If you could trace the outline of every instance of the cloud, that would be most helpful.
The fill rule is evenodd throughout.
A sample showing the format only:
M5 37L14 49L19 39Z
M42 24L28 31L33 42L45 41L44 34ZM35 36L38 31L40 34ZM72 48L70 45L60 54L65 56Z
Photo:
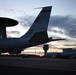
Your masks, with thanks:
M9 7L0 7L0 10L6 12L14 12L14 9L13 9Z
M70 44L72 45L68 44L63 45L66 46L76 46L76 44Z
M50 17L48 31L51 33L56 35L54 36L58 36L58 34L60 38L61 36L64 37L62 36L67 37L76 38L76 18L74 18L74 17L69 15L67 16L59 16L55 15L57 16L52 16ZM19 17L20 24L25 27L26 26L30 27L34 21L35 20L35 16L27 16L29 15L23 17Z
M49 30L52 31L57 32L68 35L71 37L76 38L76 18L75 18L71 16L53 16L50 18L49 25Z
M15 37L20 35L20 32L18 31L8 31L7 33L7 37L11 37L15 36Z
M19 17L18 18L18 19L20 23L20 25L25 26L23 27L27 26L27 27L31 26L34 20L35 20L35 16L31 16L25 15L27 16Z
M25 14L24 10L20 9L17 9L10 6L0 6L0 11L1 9L0 13L4 16L5 15L11 17L11 16L13 17L22 16L20 15L25 15Z

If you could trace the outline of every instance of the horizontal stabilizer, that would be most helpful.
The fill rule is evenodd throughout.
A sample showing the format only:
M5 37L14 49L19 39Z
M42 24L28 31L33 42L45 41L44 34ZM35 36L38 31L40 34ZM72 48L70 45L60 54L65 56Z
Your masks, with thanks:
M45 8L47 7L40 7L36 8L33 9L40 9ZM51 6L46 6L49 7L53 7Z
M67 39L62 38L64 39L49 39L49 41L56 41L65 40Z

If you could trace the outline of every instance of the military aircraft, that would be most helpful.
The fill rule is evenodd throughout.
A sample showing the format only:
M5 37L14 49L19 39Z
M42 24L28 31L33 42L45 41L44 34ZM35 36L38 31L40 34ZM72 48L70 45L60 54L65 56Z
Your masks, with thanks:
M19 38L0 38L0 53L3 53L8 52L10 54L18 54L22 52L20 51L22 51L26 48L38 45L50 42L50 41L54 41L63 40L65 39L52 39L52 37L49 38L47 32L48 25L50 17L51 9L52 11L52 6L45 6L47 7L42 7L42 10L41 11L33 23L29 29L24 35Z

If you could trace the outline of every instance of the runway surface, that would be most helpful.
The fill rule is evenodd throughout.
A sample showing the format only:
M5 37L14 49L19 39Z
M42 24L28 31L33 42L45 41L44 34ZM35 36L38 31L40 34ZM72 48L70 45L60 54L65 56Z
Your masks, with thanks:
M0 70L2 73L6 73L5 72L8 73L9 73L9 70L13 75L13 73L17 73L21 74L22 72L26 74L26 73L30 74L32 74L30 73L35 74L35 72L38 74L42 73L45 74L45 73L48 74L46 73L50 74L48 73L53 74L60 74L61 75L68 74L72 75L73 73L76 74L76 59L63 59L49 58L50 59L46 58L28 58L14 57L0 57ZM3 70L4 72L2 72Z

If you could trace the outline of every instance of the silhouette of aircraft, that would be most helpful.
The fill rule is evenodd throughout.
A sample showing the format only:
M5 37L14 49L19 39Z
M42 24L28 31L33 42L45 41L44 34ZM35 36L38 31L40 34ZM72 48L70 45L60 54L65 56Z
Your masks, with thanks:
M8 52L10 54L18 54L22 52L20 51L22 51L26 48L38 45L46 43L52 41L64 40L66 39L52 39L52 37L49 38L47 33L47 29L50 17L51 9L52 11L52 6L48 6L46 7L42 7L42 10L41 11L35 20L32 25L29 29L24 35L19 38L0 38L0 53L3 53Z

